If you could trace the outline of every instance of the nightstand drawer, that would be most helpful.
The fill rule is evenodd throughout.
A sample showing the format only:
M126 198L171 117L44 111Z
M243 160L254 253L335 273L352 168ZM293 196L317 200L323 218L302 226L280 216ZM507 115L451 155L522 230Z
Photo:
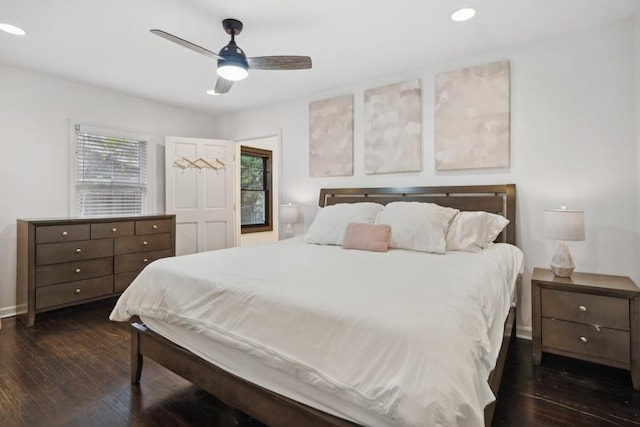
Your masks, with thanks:
M629 331L629 300L624 298L618 298L606 296L546 289L541 289L541 301L542 317L560 319L575 322Z
M594 326L581 324L559 320L542 318L542 346L544 351L556 349L580 355L591 356L610 360L628 365L630 358L629 342L630 338L629 332L601 327L599 332Z

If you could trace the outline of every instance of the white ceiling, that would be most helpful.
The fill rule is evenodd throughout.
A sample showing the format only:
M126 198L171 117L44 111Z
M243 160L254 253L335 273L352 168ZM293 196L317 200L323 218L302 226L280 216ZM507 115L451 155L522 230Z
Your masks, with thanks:
M439 62L612 22L633 15L640 3L636 0L323 0L316 1L270 0L1 0L0 21L23 27L28 35L19 37L0 32L0 62L114 90L214 115L292 98L369 79L420 68ZM217 52L228 40L220 21L230 17L244 21L244 31L236 40L249 56L282 55L309 55L313 61L313 69L300 71L252 71L246 80L236 83L227 95L207 96L204 90L213 88L216 80L214 61L151 34L150 29L159 28ZM453 23L448 16L461 6L474 6L478 12L474 20L464 23Z

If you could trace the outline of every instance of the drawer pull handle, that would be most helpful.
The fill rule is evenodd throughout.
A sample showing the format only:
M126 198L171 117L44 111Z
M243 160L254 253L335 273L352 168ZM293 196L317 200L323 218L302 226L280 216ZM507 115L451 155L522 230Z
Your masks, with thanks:
M581 343L587 343L588 341L588 339L586 337L582 336L580 338Z
M81 293L81 289L79 288L78 287L75 291L76 294L80 294Z
M145 257L143 260L144 263L147 263L148 261L147 257L146 259Z
M81 248L77 248L75 252L77 253L81 253L82 252Z
M152 227L154 230L158 228L158 226L154 224L153 226L152 224Z
M115 233L116 231L117 233L117 228L114 227L114 229L113 227L111 231Z
M587 308L583 305L581 305L578 307L580 311L585 312L587 311Z
M144 246L148 245L148 242L147 241L143 241L143 245L146 245Z
M75 271L75 273L80 273L81 271L81 269L80 268L76 268Z
M61 233L61 235L66 237L68 234L68 232L64 231Z

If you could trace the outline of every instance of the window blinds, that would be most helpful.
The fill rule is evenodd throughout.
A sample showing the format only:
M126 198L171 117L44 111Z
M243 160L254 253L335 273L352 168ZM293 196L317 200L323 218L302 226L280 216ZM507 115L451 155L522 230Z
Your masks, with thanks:
M120 137L99 135L83 131L77 126L76 173L76 211L79 216L99 216L147 214L148 201L147 188L148 183L147 170L147 142Z

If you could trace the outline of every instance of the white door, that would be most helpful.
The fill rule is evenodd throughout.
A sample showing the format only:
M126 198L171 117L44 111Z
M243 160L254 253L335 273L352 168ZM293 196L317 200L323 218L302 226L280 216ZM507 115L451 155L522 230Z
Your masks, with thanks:
M234 246L234 168L234 141L173 137L165 137L165 195L166 214L176 214L176 254L180 255L218 249Z

